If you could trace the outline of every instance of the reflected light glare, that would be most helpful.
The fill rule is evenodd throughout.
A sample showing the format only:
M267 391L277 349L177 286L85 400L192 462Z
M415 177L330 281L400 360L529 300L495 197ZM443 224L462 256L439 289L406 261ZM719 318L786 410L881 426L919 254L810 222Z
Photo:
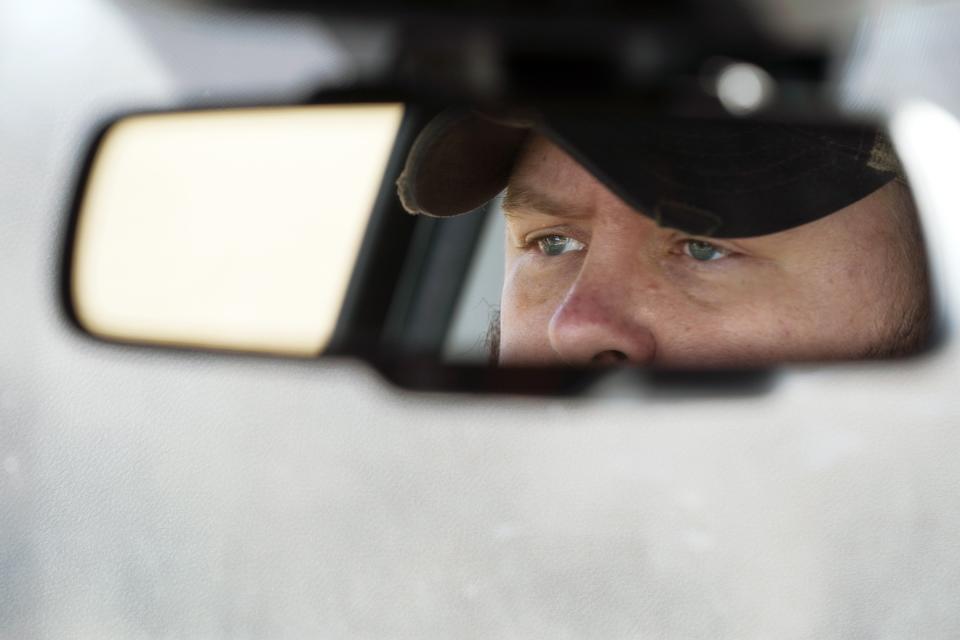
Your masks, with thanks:
M960 253L955 249L960 242L960 217L956 214L960 205L960 183L956 176L956 149L960 148L960 124L954 116L939 106L926 102L912 102L900 108L891 120L890 132L910 182L921 216L929 259L933 265L932 273L942 280L949 278L952 282L934 282L941 306L949 309L949 317L956 318L960 312L960 299L955 294L960 284Z
M72 296L77 319L89 332L111 339L307 356L321 353L332 336L357 255L401 121L402 104L234 110L137 116L122 121L107 133L92 171L78 221L72 276Z
M774 83L771 77L763 69L748 63L734 63L726 66L717 76L716 87L717 95L723 105L731 114L744 115L755 111L768 103L772 95Z

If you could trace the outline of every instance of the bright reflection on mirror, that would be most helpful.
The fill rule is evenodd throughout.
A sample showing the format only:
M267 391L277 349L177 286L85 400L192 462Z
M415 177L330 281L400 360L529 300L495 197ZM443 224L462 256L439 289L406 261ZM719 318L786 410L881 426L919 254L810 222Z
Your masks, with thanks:
M404 107L398 103L216 111L136 116L120 121L107 132L93 163L78 218L71 283L74 311L80 323L92 334L118 340L306 356L319 354L329 342L401 121Z

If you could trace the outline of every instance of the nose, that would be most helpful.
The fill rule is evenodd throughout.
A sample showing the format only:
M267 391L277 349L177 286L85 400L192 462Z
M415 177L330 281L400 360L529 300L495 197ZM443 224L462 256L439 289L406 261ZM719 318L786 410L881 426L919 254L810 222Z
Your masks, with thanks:
M590 282L581 278L573 287L551 318L548 331L551 346L563 361L570 364L603 366L650 363L655 356L657 347L655 336L647 324L631 315L630 300L618 296L618 288L610 282Z

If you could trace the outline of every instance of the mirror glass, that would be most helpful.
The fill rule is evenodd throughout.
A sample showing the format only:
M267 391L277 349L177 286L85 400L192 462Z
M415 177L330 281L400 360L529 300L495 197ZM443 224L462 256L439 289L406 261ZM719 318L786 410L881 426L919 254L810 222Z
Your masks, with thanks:
M403 115L402 104L375 104L225 110L133 116L117 122L102 137L92 164L78 214L70 281L73 310L78 322L94 335L114 340L301 356L318 355L330 340Z
M109 128L98 147L79 209L70 285L75 316L88 332L114 340L306 356L332 351L414 362L524 366L638 365L672 369L753 368L788 362L856 360L899 357L919 352L930 336L930 296L919 216L891 142L881 129L867 124L759 120L743 117L641 115L624 105L553 106L498 111L389 104L342 104L291 108L226 110L133 116Z

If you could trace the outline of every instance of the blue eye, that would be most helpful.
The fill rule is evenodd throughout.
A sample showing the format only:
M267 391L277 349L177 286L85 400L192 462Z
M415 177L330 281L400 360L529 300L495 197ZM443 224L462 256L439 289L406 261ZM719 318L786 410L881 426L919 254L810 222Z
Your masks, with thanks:
M579 251L584 249L584 244L570 237L559 235L548 235L538 239L537 244L542 254L552 257L573 251Z
M729 252L708 242L697 240L688 240L684 242L684 253L696 260L704 262L716 260L727 256Z

